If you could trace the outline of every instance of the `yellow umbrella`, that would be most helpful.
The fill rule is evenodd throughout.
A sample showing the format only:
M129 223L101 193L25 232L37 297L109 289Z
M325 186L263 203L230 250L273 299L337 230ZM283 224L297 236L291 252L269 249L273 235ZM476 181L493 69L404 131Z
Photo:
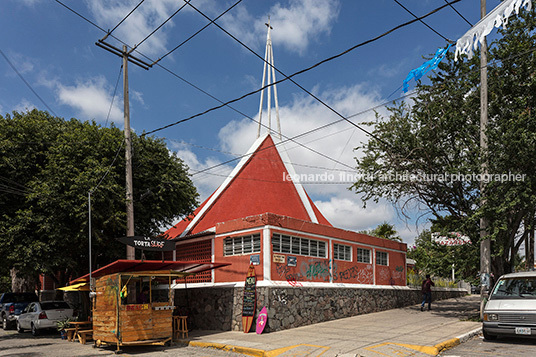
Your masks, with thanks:
M88 291L90 290L89 283L85 282L84 283L80 283L64 287L60 288L58 288L58 290L69 291Z

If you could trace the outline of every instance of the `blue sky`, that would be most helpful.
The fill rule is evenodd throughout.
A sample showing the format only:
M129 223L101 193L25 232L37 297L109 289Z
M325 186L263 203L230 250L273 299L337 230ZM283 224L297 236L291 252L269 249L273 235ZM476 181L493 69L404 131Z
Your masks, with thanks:
M1 50L55 114L66 119L95 120L98 124L123 126L123 104L121 79L113 97L122 60L94 44L106 34L53 0L1 0L0 4ZM216 22L263 58L266 41L266 23L270 15L275 66L282 72L289 75L381 34L414 18L393 0L294 0L288 1L244 0ZM260 88L263 65L262 61L217 27L212 25L160 61L148 71L129 64L131 126L138 133L151 131L221 104L185 82L189 82L224 102ZM445 40L420 23L414 23L294 78L297 82L343 115L349 116L403 95L399 88L409 71L421 65L424 57L447 45ZM256 123L241 114L257 120L260 95L255 94L231 105L237 110L223 108L153 134L166 139L169 149L178 152L194 173L245 153L256 138ZM348 184L306 184L306 189L320 209L335 226L353 230L370 229L385 221L395 224L405 242L412 243L418 231L414 220L403 221L389 203L368 204L365 210L358 196L348 190ZM337 116L287 80L277 86L283 136L293 136L337 120ZM209 22L189 6L185 7L139 47L136 56L149 62L160 58ZM362 153L352 150L369 137L345 121L300 138L301 143L351 167L355 166L355 157ZM130 46L137 44L185 3L178 0L147 0L112 33ZM0 58L0 113L47 108L28 88L4 59ZM60 0L101 28L112 30L141 0ZM349 168L291 143L286 147L298 173L309 174L333 173L337 176L348 172ZM447 7L424 20L443 36L455 41L471 28L452 8ZM216 189L237 162L192 176L203 200ZM237 1L191 0L193 5L211 18L215 18ZM400 0L403 5L419 16L445 4L444 0ZM453 6L474 25L480 19L480 1L463 0ZM372 120L375 114L369 113L351 118L356 123ZM499 4L499 0L487 0L488 12ZM107 42L120 48L117 39L108 37ZM419 230L427 225L422 219Z

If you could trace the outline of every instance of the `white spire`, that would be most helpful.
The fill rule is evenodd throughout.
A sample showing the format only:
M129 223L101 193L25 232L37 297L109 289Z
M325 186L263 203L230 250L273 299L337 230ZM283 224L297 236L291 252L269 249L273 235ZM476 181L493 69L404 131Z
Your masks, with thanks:
M271 38L271 29L273 29L270 25L270 19L268 19L268 23L266 23L267 29L267 39L263 72L262 85L263 88L268 85L267 90L267 103L268 129L270 134L272 132L271 121L271 92L272 86L274 93L274 100L276 112L277 127L278 139L281 140L281 130L279 114L279 110L277 92L275 74L275 68ZM262 114L263 109L264 89L262 89L261 94L259 110L259 114L257 138L259 138L261 134Z

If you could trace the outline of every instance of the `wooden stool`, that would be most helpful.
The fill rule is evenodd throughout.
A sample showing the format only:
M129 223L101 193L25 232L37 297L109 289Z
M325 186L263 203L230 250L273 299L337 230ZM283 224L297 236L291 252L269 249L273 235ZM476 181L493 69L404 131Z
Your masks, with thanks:
M187 317L188 316L173 316L173 327L175 339L178 339L179 333L181 333L181 338L184 339L185 334L187 339L188 338Z

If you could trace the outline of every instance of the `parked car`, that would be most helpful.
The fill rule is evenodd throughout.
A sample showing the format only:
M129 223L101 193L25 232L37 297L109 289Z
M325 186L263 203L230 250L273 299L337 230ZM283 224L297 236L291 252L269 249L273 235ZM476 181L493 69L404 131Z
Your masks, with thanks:
M33 336L39 335L40 330L47 329L56 329L58 321L73 318L73 309L64 301L45 301L41 302L34 302L29 304L17 320L17 331L20 333L26 330L31 330Z
M0 296L0 318L2 323L2 327L5 331L14 326L17 318L28 305L29 303L33 302L38 301L38 296L34 293L15 293L10 292L4 293Z
M492 340L500 336L532 337L536 337L536 272L532 271L530 272L524 272L507 274L500 277L492 290L483 312L483 335L486 340Z

